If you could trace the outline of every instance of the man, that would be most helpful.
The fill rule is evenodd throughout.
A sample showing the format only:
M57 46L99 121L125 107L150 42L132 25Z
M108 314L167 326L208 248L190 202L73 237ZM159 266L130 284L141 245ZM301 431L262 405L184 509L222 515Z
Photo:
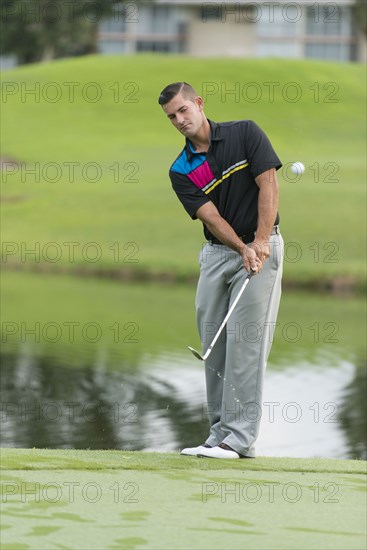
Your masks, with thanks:
M279 232L277 169L282 166L264 132L253 122L248 120L220 123L216 123L206 118L203 107L203 100L190 85L184 82L169 84L161 93L158 101L173 125L186 139L185 147L170 168L170 177L174 191L191 217L202 221L207 242L199 255L200 271L196 300L197 322L204 354L251 268L255 273L205 364L206 384L210 433L205 443L196 447L183 449L181 454L230 459L254 457L254 444L258 436L261 413L263 378L273 336L281 293L282 259L283 240Z

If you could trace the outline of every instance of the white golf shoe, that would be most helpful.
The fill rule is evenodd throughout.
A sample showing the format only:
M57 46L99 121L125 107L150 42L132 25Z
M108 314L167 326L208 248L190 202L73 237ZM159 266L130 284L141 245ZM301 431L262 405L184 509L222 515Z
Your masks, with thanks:
M200 446L189 448L184 448L181 452L180 454L185 455L192 456L196 456L203 451L210 450L211 448L204 445L200 445Z
M223 448L219 446L216 446L212 448L203 448L198 454L199 457L215 458L226 459L237 459L242 458L240 454L233 450Z

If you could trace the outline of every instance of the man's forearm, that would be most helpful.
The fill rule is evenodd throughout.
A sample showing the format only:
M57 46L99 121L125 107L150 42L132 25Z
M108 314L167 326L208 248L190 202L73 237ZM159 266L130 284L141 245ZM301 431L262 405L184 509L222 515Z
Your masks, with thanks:
M243 250L246 246L233 229L227 221L218 214L211 217L210 220L206 220L204 223L210 232L212 234L225 245L241 254Z
M259 186L258 205L258 220L256 236L256 240L263 241L268 241L275 221L278 209L278 185L275 170L271 170L260 175L256 180Z
M261 266L261 262L257 256L256 252L246 245L239 237L227 221L220 215L218 209L210 200L197 210L196 215L206 226L210 232L212 234L225 245L239 253L242 257L244 266L248 272L251 268L256 274L258 272Z
M208 219L204 222L206 226L212 234L224 244L238 253L242 256L243 263L246 270L249 271L250 269L256 273L259 271L259 263L255 251L250 248L241 240L233 229L224 218L223 218L218 214Z

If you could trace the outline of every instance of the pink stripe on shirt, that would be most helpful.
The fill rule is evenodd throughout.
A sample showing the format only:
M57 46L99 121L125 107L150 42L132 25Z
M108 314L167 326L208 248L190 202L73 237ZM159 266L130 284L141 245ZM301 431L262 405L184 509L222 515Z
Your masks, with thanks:
M201 189L215 178L215 177L207 161L206 161L188 174L189 179L200 189Z

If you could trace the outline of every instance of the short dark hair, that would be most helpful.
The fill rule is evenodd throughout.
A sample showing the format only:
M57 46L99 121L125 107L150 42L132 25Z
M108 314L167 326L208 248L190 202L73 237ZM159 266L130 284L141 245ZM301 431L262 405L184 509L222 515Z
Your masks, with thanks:
M185 82L177 82L170 84L163 89L159 97L158 102L161 106L171 101L174 97L180 93L186 97L188 97L193 100L197 97L197 93L191 85Z

